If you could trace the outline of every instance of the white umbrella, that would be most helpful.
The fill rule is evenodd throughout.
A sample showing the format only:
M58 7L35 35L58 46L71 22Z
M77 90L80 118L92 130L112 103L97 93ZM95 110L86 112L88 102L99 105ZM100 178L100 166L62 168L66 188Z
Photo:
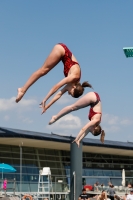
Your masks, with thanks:
M126 187L125 186L125 170L123 168L122 173L122 186Z

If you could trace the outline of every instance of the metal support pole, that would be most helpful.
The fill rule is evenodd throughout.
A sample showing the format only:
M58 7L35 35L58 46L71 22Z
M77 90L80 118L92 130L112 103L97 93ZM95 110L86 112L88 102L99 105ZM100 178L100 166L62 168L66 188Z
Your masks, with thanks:
M14 193L13 193L15 197L16 184L16 179L14 177Z
M80 145L79 149L76 143L71 143L70 154L71 159L70 172L70 200L77 200L82 190L82 143L80 143Z
M22 185L22 148L23 142L19 145L20 149L20 199L21 199Z
M76 187L76 174L74 170L73 174L74 180L74 200L75 200Z
M20 192L21 194L22 186L22 146L20 146Z

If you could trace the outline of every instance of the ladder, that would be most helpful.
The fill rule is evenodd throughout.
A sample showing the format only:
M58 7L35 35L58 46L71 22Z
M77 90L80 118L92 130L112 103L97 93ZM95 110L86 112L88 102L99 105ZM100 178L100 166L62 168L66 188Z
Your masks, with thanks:
M50 200L50 193L52 190L52 186L51 175L51 171L49 167L44 167L43 169L39 171L39 175L38 188L38 199L43 200L45 199Z

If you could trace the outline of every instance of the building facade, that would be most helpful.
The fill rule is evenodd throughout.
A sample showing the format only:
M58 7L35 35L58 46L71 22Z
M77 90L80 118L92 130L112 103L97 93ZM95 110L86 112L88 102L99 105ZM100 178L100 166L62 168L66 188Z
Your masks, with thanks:
M51 175L53 186L53 190L60 192L69 191L70 179L70 147L73 137L63 137L58 135L41 133L34 132L7 128L0 127L0 163L4 163L8 164L12 166L16 169L16 173L4 173L3 177L8 179L6 180L16 179L16 191L20 191L20 181L21 183L21 192L37 192L38 188L39 172L44 167L50 167L51 171ZM82 173L83 179L83 185L89 184L94 185L94 183L98 181L101 184L108 185L108 182L112 182L113 185L121 185L122 179L122 170L125 169L126 179L126 184L133 181L133 144L127 142L125 143L123 142L105 141L105 144L101 144L100 140L94 139L85 138L83 141L83 168ZM9 188L12 183L8 183Z

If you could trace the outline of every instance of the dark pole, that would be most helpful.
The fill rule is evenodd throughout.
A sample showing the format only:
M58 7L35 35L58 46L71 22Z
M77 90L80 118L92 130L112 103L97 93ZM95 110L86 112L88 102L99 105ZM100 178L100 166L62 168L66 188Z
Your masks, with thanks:
M80 143L80 145L79 149L76 143L71 143L70 154L71 159L70 170L70 200L77 200L80 194L81 194L82 188L82 143Z
M22 186L22 148L23 142L19 145L20 149L20 198L21 200L21 196Z
M22 180L22 146L20 146L20 193L22 188L22 186L21 188Z

